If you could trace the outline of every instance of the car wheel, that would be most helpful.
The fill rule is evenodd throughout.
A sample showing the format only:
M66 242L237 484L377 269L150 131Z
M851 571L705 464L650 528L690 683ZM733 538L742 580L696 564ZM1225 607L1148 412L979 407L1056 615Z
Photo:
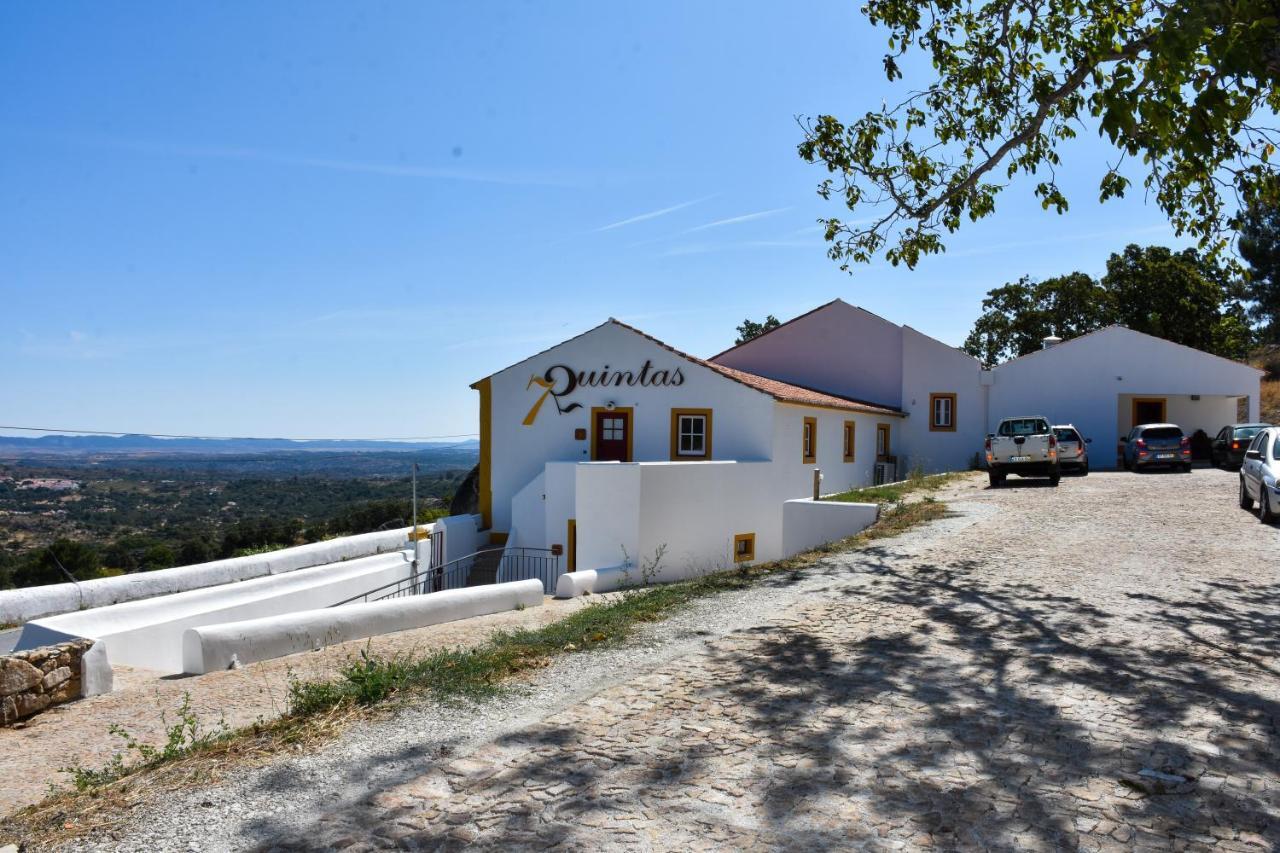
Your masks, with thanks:
M1059 486L1060 480L1060 475L1054 475L1050 477L1050 484L1053 488Z
M1263 483L1260 490L1259 511L1259 519L1262 524L1270 525L1277 519L1271 508L1267 486Z
M1003 484L1004 476L990 471L989 472L989 482L990 488L998 488Z
M1083 477L1087 477L1089 473L1089 464L1086 462L1081 469L1080 475Z
M1247 492L1244 476L1241 476L1239 482L1239 507L1246 510L1252 510L1254 502Z

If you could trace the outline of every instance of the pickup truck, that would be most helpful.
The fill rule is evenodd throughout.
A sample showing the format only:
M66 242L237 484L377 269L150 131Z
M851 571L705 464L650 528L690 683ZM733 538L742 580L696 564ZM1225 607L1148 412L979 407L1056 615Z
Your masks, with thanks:
M1060 467L1056 437L1047 418L1033 416L1002 419L995 433L986 436L985 453L991 488L999 488L1010 473L1023 477L1048 477L1052 486L1058 486L1060 479Z

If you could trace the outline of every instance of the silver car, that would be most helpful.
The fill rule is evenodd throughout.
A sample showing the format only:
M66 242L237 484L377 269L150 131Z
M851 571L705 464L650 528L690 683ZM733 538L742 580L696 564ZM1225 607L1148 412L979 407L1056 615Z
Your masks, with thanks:
M1265 524L1274 523L1280 510L1280 480L1276 479L1280 471L1280 428L1268 427L1255 435L1246 450L1240 471L1239 500L1242 509L1252 509L1257 502L1259 518Z
M1075 426L1071 424L1053 425L1052 429L1057 439L1060 468L1064 473L1075 472L1085 477L1089 472L1088 445L1092 440L1083 437Z

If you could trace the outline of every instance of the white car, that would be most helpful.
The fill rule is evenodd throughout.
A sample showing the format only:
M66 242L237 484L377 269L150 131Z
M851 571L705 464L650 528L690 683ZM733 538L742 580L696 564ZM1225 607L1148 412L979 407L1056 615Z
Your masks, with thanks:
M1280 480L1276 479L1280 471L1280 428L1268 427L1255 435L1246 450L1240 471L1239 500L1242 509L1252 509L1257 502L1259 518L1265 524L1272 524L1280 513Z
M1071 424L1053 425L1053 430L1058 442L1058 454L1060 466L1063 472L1075 471L1082 476L1087 476L1089 472L1088 445L1092 439L1083 437L1079 431Z

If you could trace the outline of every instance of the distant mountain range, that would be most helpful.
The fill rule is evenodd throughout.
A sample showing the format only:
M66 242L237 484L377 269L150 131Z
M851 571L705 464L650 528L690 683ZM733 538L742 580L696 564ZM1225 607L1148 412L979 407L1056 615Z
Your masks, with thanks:
M477 439L422 442L347 440L231 439L187 438L159 438L147 435L98 436L92 435L43 435L38 437L0 436L0 453L68 453L85 454L108 453L190 453L211 454L234 453L272 453L284 451L310 451L391 452L477 448Z

